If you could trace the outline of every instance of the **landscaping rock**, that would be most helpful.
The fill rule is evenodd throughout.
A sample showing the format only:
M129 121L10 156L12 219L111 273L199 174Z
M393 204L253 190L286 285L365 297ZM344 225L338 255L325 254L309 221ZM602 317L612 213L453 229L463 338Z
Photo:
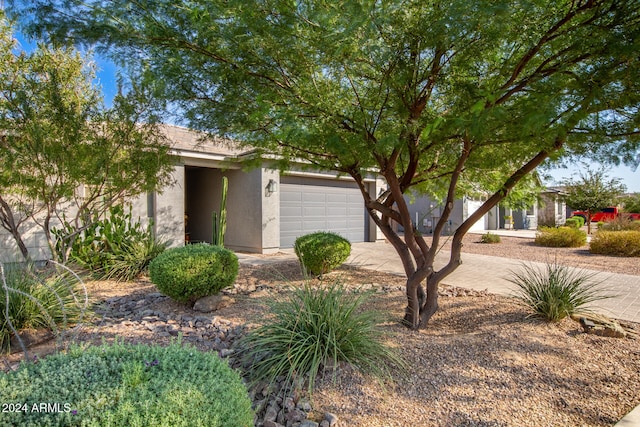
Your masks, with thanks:
M234 299L228 296L224 295L212 295L210 296L204 297L197 300L193 306L193 310L206 313L216 311L229 306L233 304L235 301Z

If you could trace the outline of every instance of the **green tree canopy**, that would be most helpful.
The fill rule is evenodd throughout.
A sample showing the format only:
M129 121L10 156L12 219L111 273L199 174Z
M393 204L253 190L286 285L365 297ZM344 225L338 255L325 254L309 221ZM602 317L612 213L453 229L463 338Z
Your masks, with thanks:
M99 88L93 85L94 74L89 61L72 48L52 48L40 43L32 53L20 52L12 36L12 28L0 10L0 225L11 232L25 258L29 256L22 238L20 226L27 220L33 220L40 224L51 246L51 220L65 216L79 231L107 210L112 204L142 193L155 190L167 182L171 166L167 142L157 125L148 104L133 90L128 96L117 96L111 109L104 108Z
M564 197L568 206L578 210L587 212L587 219L588 232L590 233L591 214L607 207L617 205L619 198L626 189L618 178L609 178L604 170L600 170L594 171L586 167L584 172L581 172L578 179L570 179L563 181L566 195Z
M192 127L213 133L224 134L280 156L284 161L303 159L315 167L337 170L353 177L360 187L367 211L401 256L407 277L406 324L414 329L426 324L437 308L437 284L459 265L462 236L526 176L547 159L587 153L628 161L637 158L640 90L639 57L640 11L636 0L545 0L527 1L499 0L426 2L406 0L268 1L222 0L165 1L35 0L25 7L13 7L33 33L48 33L55 41L93 44L139 75L158 95L177 104ZM481 192L488 195L483 206L465 221L455 234L449 264L437 271L432 268L441 233L450 215L454 199L467 192ZM447 202L430 245L415 231L403 195L410 189L439 195ZM381 195L369 193L363 178L373 172L385 178L389 189ZM402 224L404 235L394 233L391 222Z

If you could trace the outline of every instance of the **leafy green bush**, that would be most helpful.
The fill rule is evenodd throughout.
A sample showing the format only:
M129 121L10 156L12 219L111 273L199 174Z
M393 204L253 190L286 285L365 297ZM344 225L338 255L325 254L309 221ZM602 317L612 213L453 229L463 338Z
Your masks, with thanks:
M10 350L10 340L13 332L6 316L8 289L8 299L9 319L14 329L18 332L29 329L47 329L57 333L80 320L88 305L85 294L81 288L80 283L73 275L50 268L38 270L32 265L18 265L3 269L4 274L0 274L0 350Z
M581 312L587 312L585 305L608 297L595 288L601 283L594 281L595 273L555 264L547 264L545 269L539 269L531 265L524 265L521 272L511 272L512 276L508 280L518 286L515 295L520 302L531 310L534 315L556 322L561 320L567 316Z
M22 365L17 371L0 376L0 402L24 404L28 410L16 413L0 413L0 425L165 426L223 426L234 427L253 426L254 417L247 391L240 378L226 363L213 354L174 344L168 347L114 344L84 348L74 347L68 353L49 356L33 364ZM30 410L42 402L58 404L59 412Z
M321 369L332 367L334 375L339 361L347 362L364 373L369 373L380 378L388 376L388 364L405 365L395 351L384 344L383 336L376 326L381 314L371 311L359 311L369 294L363 293L349 293L339 283L326 288L313 288L308 284L296 290L288 299L270 302L270 311L274 316L263 325L247 334L240 342L245 364L251 367L251 376L256 381L272 381L284 375L290 384L308 376L308 388L312 391L316 377Z
M337 234L329 232L315 232L297 238L294 245L294 249L297 256L306 271L314 275L321 275L327 273L341 265L349 257L351 250L351 245L349 241Z
M496 243L500 243L501 239L499 235L488 232L481 236L480 243L485 243L489 244Z
M222 247L201 243L167 250L154 259L149 266L149 272L151 280L161 292L179 302L192 303L199 298L215 294L221 290L233 284L238 272L238 258L234 253Z
M573 216L568 219L577 220L578 222L579 223L577 228L581 228L585 225L586 221L585 217L578 215L580 216Z
M565 227L560 227L556 228L550 227L541 227L536 234L535 243L541 246L548 247L579 247L586 244L586 233L583 231L575 228Z
M571 217L566 219L565 224L566 228L567 227L578 229L581 228L581 223L583 222L581 217L575 216L577 217Z
M590 252L596 254L630 257L636 257L640 256L640 231L625 230L623 231L605 231L599 230L592 238L590 245Z
M67 258L82 268L90 271L98 277L102 278L122 281L133 280L146 270L150 261L165 250L166 244L155 239L151 228L152 224L145 228L141 224L139 220L134 223L130 208L127 214L122 206L114 206L110 210L107 218L96 222L79 234L75 234L75 227L71 224L65 223L61 229L52 230L56 238L56 245L55 250L61 260Z

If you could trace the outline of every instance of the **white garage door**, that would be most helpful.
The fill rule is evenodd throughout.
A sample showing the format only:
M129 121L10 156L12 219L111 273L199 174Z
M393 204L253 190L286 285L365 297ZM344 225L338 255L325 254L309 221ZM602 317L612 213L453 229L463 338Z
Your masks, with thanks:
M346 238L351 242L365 242L366 218L362 196L355 183L342 181L292 177L281 177L280 188L280 247L293 247L296 237L317 231L331 231L337 233Z

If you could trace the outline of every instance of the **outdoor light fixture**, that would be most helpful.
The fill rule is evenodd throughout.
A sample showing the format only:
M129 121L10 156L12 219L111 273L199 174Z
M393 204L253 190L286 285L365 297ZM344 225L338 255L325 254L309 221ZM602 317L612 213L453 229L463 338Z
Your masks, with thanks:
M278 185L276 181L272 179L270 179L267 186L267 191L272 194L276 192L277 192L277 187Z

